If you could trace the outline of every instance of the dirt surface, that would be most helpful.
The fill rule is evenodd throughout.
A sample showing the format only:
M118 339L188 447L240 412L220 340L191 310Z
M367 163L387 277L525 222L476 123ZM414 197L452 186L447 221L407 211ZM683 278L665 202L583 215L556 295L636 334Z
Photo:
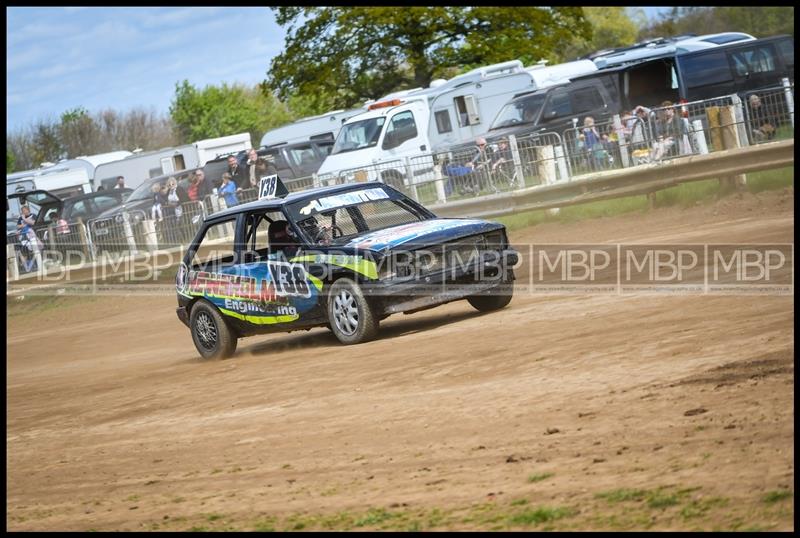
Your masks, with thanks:
M7 530L395 529L793 529L794 437L793 296L545 295L518 293L507 309L481 315L463 301L408 316L393 316L382 323L380 340L345 348L325 329L242 339L232 360L201 362L187 330L175 317L175 296L80 299L25 313L25 300L9 305L7 352ZM514 243L596 242L793 243L793 190L735 197L688 209L674 208L568 224L551 223L511 233ZM518 271L522 282L530 273L524 266Z

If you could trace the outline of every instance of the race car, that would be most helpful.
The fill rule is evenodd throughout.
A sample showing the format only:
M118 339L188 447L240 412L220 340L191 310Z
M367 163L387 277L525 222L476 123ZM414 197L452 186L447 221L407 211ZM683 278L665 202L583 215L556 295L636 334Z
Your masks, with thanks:
M178 318L188 327L197 350L204 359L226 358L234 354L239 337L328 326L342 344L357 344L377 337L380 321L395 313L410 313L464 299L481 312L504 308L512 299L517 252L509 246L504 225L479 219L440 218L404 194L379 181L318 188L289 194L267 197L210 215L203 222L187 250L176 276Z

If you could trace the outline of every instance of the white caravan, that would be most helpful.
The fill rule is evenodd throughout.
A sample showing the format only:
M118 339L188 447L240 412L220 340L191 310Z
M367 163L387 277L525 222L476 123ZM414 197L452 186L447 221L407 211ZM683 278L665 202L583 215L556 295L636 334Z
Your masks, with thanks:
M335 140L343 123L348 119L365 111L366 106L348 110L336 110L321 115L304 118L293 123L271 130L264 134L261 140L261 147L265 147L324 139Z
M541 64L525 69L519 59L476 69L446 81L434 80L428 88L408 90L392 93L369 105L366 112L350 118L343 127L330 154L317 172L320 182L325 183L338 176L340 182L350 182L356 179L378 180L397 185L422 182L432 178L434 162L430 154L470 140L485 132L500 109L517 94L562 82L569 76L576 76L596 71L597 67L589 60L548 67Z
M62 198L74 195L92 192L90 178L85 168L74 164L57 163L59 164L50 164L38 169L18 172L7 175L7 196L11 194L36 190L46 190ZM18 199L7 200L7 211L14 215L19 215L20 209Z
M158 150L133 154L125 158L97 166L93 180L93 186L96 191L101 185L106 189L113 188L118 176L124 176L126 187L135 189L147 179L187 169L200 167L197 148L192 144L177 147L165 148Z
M233 154L250 149L252 147L250 133L241 133L232 135L198 141L193 144L197 153L198 167L204 166L207 162L215 159L221 156Z

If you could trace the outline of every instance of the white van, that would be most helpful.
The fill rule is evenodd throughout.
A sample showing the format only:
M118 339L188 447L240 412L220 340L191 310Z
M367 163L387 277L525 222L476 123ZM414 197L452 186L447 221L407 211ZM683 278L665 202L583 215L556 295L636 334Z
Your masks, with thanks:
M446 81L434 80L429 88L408 90L393 93L368 106L367 111L349 119L342 128L331 152L317 172L320 182L326 184L336 177L338 182L349 182L357 180L378 180L395 185L424 182L432 178L434 163L430 153L440 151L457 144L473 140L488 129L499 110L515 95L565 81L565 77L597 71L597 67L588 60L553 66L539 65L526 69L518 59L476 69Z

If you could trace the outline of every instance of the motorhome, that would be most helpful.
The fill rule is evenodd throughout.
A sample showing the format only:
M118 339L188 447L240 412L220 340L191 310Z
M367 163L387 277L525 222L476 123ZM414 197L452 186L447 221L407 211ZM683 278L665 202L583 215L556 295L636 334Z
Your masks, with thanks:
M335 176L343 176L339 181L351 181L364 175L355 173L363 169L368 180L379 180L396 185L408 183L404 158L434 152L458 143L471 140L486 130L496 114L514 94L558 83L568 77L598 71L591 61L572 62L568 65L556 66L537 65L526 69L518 59L476 69L446 81L434 80L429 87L391 93L368 106L367 111L349 119L340 132L330 156L323 163L318 172L319 180L326 181ZM433 159L420 156L412 169L412 183L428 180L433 169Z
M118 176L124 176L126 187L134 189L143 183L146 179L200 166L197 149L194 144L186 145L145 152L139 152L119 160L103 164L96 168L93 183L94 191L102 186L106 189L112 188Z
M222 156L247 150L251 148L251 138L249 133L242 133L233 135L197 141L193 144L197 153L198 166L203 167L207 162Z
M334 140L338 134L344 121L367 110L365 106L348 110L336 110L320 115L308 117L266 132L263 136L260 143L261 147L269 147L284 144L289 144L314 140Z

